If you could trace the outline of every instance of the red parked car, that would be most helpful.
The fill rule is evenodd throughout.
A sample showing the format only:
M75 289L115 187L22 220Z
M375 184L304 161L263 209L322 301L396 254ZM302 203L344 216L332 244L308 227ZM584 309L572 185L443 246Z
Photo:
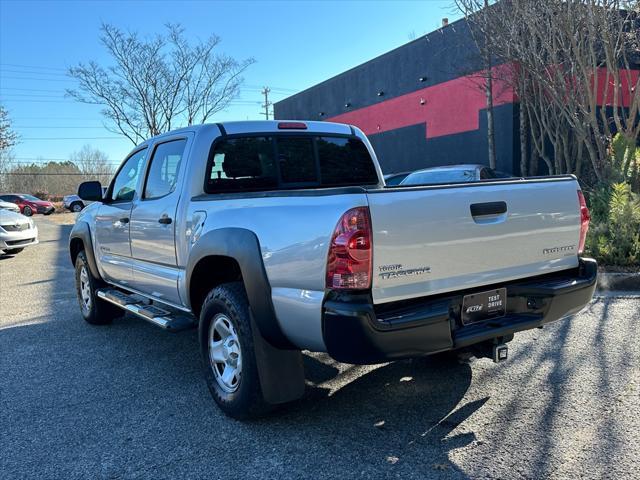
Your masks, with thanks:
M51 202L42 200L32 195L24 194L4 194L0 196L0 200L17 204L22 214L26 216L30 216L36 213L47 215L53 213L55 209L53 204Z

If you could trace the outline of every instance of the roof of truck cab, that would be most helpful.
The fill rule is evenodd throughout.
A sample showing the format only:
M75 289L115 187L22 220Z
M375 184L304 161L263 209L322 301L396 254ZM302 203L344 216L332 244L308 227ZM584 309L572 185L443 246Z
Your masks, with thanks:
M257 133L284 132L305 132L335 134L349 134L353 133L352 126L346 124L330 122L320 121L288 120L249 120L247 121L235 121L199 124L172 130L152 137L137 145L136 149L162 138L188 132L198 133L204 130L211 129L218 129L220 125L225 130L226 134ZM306 125L306 129L283 129L279 128L279 124L286 124L288 123L302 123Z
M264 120L260 121L240 121L222 122L220 123L228 134L268 132L310 132L342 134L348 134L352 133L352 127L345 124L320 121L290 120ZM307 128L295 129L284 129L280 128L280 124L304 124Z

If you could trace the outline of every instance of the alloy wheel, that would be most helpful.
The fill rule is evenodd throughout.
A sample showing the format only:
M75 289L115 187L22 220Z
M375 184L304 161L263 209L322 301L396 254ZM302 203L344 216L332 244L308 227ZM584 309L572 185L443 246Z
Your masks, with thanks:
M233 393L238 389L241 377L242 361L242 354L239 339L235 329L229 318L224 314L219 313L213 319L209 327L209 355L210 363L214 373L215 378L219 386L227 393Z

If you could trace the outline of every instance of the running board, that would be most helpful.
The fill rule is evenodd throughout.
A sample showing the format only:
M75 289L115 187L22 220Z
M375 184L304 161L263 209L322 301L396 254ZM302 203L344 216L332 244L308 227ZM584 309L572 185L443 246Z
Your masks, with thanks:
M190 328L195 326L195 321L186 314L178 314L151 304L150 299L136 294L128 294L116 289L110 288L105 289L100 289L96 291L98 297L129 312L162 328L174 332Z

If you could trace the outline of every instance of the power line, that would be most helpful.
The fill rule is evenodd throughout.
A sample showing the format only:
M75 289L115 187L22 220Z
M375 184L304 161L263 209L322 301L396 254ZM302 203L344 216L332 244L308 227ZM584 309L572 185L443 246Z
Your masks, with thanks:
M90 172L86 173L77 173L73 172L65 173L60 172L46 173L37 172L33 173L21 172L8 172L1 175L16 176L108 176L112 176L112 173L106 172L94 173Z
M36 140L127 140L123 137L111 137L104 136L100 137L29 137L21 138L21 140L27 140L31 141Z
M7 63L0 63L1 66L5 66L21 68L30 68L48 70L64 71L68 70L66 68L54 67L48 67L40 65L36 66L32 65L17 64Z
M65 79L48 79L29 77L24 77L6 76L2 75L4 79L26 80L33 80L42 82L43 81L56 81L67 82L75 80L71 77L69 77Z
M14 160L9 162L8 165L13 165L24 166L22 165L31 166L46 166L52 163L71 163L75 164L78 163L70 159L54 159L43 158L32 161L16 161ZM115 166L119 166L122 162L110 162L103 162L102 165Z
M45 160L45 157L14 157L13 160ZM54 161L66 161L69 159L51 158L47 160Z
M5 72L23 74L31 74L47 76L62 76L67 77L68 75L67 74L50 72L42 72L26 70L2 69Z
M8 94L2 94L3 97L9 96L10 97L19 97L40 98L65 98L64 95L54 95L42 94L20 93L12 93Z
M73 102L76 104L93 105L97 104L92 104L81 102L77 102L70 98L67 100L35 100L21 99L3 98L1 102L9 102L14 103L12 102L29 103L66 103Z
M38 89L20 88L16 88L10 87L8 88L0 86L0 92L5 91L17 91L38 92L46 92L57 93L61 92L60 90L48 89Z

